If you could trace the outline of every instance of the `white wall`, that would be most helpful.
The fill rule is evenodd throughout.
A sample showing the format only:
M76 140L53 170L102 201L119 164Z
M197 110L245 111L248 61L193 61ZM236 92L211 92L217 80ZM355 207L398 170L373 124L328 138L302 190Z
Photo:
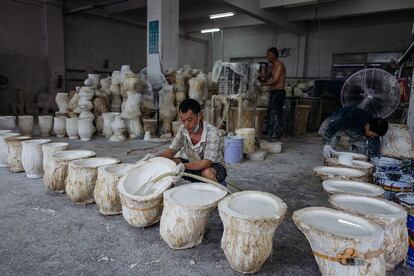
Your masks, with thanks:
M180 68L184 65L190 65L194 68L201 69L205 71L208 69L208 65L209 45L207 41L206 42L185 38L180 37L179 42L179 55L178 59Z
M291 56L280 59L286 64L288 77L313 77L330 78L331 73L332 57L334 53L370 52L379 51L404 51L411 42L411 27L414 16L413 12L395 13L325 21L320 24L313 22L308 23L307 59L305 63L305 75L297 74L299 38L292 34L281 31L276 35L277 31L269 26L261 25L228 29L223 30L223 41L219 32L209 36L213 46L212 62L219 59L227 61L233 57L257 57L264 56L267 48L274 46L278 48L291 48Z
M90 72L94 70L108 71L119 70L122 64L129 64L133 72L139 72L142 68L146 66L146 29L138 26L115 22L104 19L87 17L88 16L68 16L64 18L65 41L65 50L66 68L86 70ZM109 62L109 69L104 68L104 62L107 58Z

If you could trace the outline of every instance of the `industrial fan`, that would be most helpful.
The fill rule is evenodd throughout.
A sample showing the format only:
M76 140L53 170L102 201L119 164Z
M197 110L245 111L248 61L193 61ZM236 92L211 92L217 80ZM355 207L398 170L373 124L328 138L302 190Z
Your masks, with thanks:
M164 75L161 71L151 68L145 67L147 68L142 69L139 74L141 81L145 82L146 86L142 93L143 97L143 105L149 107L154 110L156 110L157 126L156 135L159 136L160 134L160 122L159 105L160 93L163 93L163 87L168 84L168 83Z
M378 117L385 118L391 115L397 108L400 102L400 85L396 78L391 74L383 70L374 68L360 70L348 78L342 87L341 96L342 106L357 106L370 112L373 116Z

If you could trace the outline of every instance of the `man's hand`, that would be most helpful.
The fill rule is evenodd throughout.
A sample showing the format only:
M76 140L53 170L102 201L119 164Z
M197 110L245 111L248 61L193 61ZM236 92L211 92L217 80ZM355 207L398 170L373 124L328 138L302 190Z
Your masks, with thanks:
M173 179L173 180L175 183L179 181L180 180L182 176L180 175L179 174L185 171L185 165L183 163L179 163L179 165L178 163L175 169L175 173L179 175L174 176Z
M180 173L185 171L185 165L182 163L180 163L176 165L175 171L176 173Z
M324 145L323 152L323 157L324 155L325 159L327 159L331 158L333 155L337 155L337 152L329 145Z

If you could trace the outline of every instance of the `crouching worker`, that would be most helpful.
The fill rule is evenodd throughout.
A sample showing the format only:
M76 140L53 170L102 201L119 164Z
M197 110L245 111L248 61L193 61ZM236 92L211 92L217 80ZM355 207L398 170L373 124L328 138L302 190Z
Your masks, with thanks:
M357 107L345 107L336 111L323 122L318 133L323 136L322 141L324 145L323 154L325 158L330 158L331 156L336 154L334 148L339 140L338 136L345 135L349 137L350 146L349 150L353 152L365 154L370 158L380 155L380 136L384 136L388 129L388 123L385 119L373 117L369 112Z
M201 106L196 100L190 99L186 99L179 105L179 117L182 123L170 147L158 156L163 157L173 160L178 164L177 171L185 172L201 176L220 183L226 186L225 179L227 175L225 167L223 165L223 159L221 151L219 130L213 126L203 121L201 113ZM182 158L174 158L178 151L185 153L186 159ZM193 181L193 179L184 178L188 180Z

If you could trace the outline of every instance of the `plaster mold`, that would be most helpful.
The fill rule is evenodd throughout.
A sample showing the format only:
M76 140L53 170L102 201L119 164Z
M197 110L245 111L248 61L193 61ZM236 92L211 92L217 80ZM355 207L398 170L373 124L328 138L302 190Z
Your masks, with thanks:
M99 212L104 215L116 215L122 213L122 207L117 186L120 178L130 171L134 166L134 164L117 164L101 167L98 170L98 174L96 184L94 191L94 196L95 202L99 208Z
M118 186L118 190L120 195L122 207L122 213L124 218L131 226L138 227L148 227L156 223L160 220L162 210L163 192L172 186L174 178L170 176L164 178L156 183L152 183L150 180L165 173L174 172L176 165L174 161L161 157L157 157L142 163L120 179Z
M160 222L160 234L163 240L173 249L185 249L193 247L201 243L204 235L209 213L217 206L218 201L225 197L227 193L225 190L210 184L198 183L191 183L193 184L182 185L166 191L163 195L164 199L164 206Z
M42 145L42 151L43 161L42 159L43 167L43 171L45 171L49 160L51 155L56 152L61 151L67 150L69 146L69 143L61 142L54 142L52 143L47 143Z
M13 137L21 135L19 133L15 133L9 132L7 133L0 133L0 167L9 167L8 160L8 146L5 140L8 137Z
M95 133L96 129L93 124L93 120L91 119L79 119L78 122L78 133L82 141L89 141L93 135Z
M95 157L82 160L71 161L68 166L68 173L66 187L65 189L68 196L72 201L78 204L86 205L94 202L94 191L99 167L120 163L120 160L113 158L99 157Z
M222 220L224 228L224 232L221 242L221 246L233 270L243 273L255 273L259 271L262 265L269 257L272 251L274 232L283 220L287 210L286 204L279 198L269 193L254 191L235 192L218 203L219 214Z
M10 171L16 173L25 171L24 170L21 158L22 158L21 154L22 150L22 142L30 139L32 137L28 136L9 136L11 137L6 137L4 140L6 143L8 147L8 156L7 154L8 162L8 166Z
M328 180L326 179L331 179L352 180L362 182L366 182L367 180L367 174L361 170L339 167L318 166L320 167L315 167L313 170L315 175L321 179L321 181Z
M40 133L40 134L42 137L46 137L50 136L50 134L53 128L53 116L45 115L43 116L38 116L38 122Z
M384 230L384 256L386 268L387 271L392 271L396 265L403 261L406 257L408 249L408 234L406 225L407 217L407 211L399 205L393 202L383 199L351 195L338 195L340 194L331 196L329 200L332 206L336 209L363 217L382 227Z
M69 94L67 93L57 93L55 99L56 103L58 106L59 110L58 112L62 113L66 113L68 112L69 100Z
M358 195L372 197L382 197L384 194L384 189L376 185L368 183L346 180L341 180L329 179L331 180L326 180L322 182L323 190L329 194L345 194Z
M110 138L110 141L114 141L121 142L126 140L128 135L127 127L125 122L123 118L120 117L122 116L115 116L114 120L112 121L111 126L113 134Z
M31 136L33 131L34 125L34 120L33 116L29 115L21 115L23 116L18 116L18 123L20 132L22 135Z
M77 139L79 138L78 133L78 118L66 118L66 123L65 121L66 127L66 132L70 140L71 139Z
M113 132L111 126L111 124L115 117L116 116L120 115L120 113L116 112L105 112L107 113L102 113L103 121L103 135L108 138L112 136Z
M50 139L36 139L34 140L22 141L22 165L25 171L28 178L41 178L43 175L43 158L42 145L50 142Z
M308 240L311 247L320 271L323 276L331 275L346 276L360 275L373 276L385 276L384 245L384 230L379 226L364 218L340 211L323 207L310 207L298 210L293 213L293 220L296 225L304 234ZM357 258L358 265L346 265L350 258Z
M0 116L0 129L7 129L14 130L16 127L16 116Z
M66 118L64 117L54 117L54 126L53 126L55 134L58 136L56 137L65 137L66 133Z
M96 154L95 152L88 150L65 150L51 154L44 171L43 180L48 190L53 192L64 193L66 184L68 172L68 163L74 160L84 159L95 156Z

